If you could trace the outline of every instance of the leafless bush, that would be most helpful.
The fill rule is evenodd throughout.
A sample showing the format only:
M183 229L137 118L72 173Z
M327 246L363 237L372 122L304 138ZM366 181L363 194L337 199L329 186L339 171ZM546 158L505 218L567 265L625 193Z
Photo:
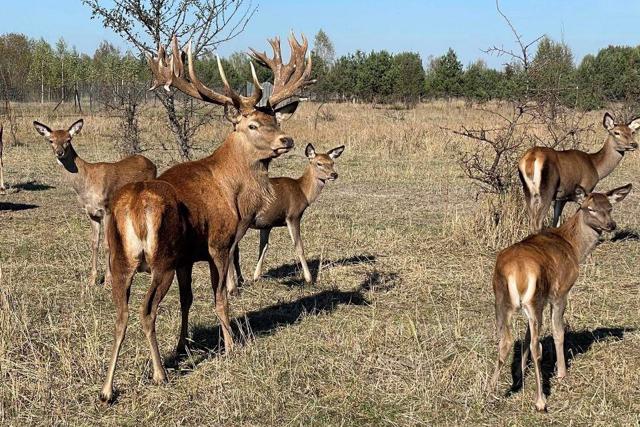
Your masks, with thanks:
M104 86L101 97L107 110L114 112L119 117L116 135L116 147L123 153L129 155L139 153L142 151L138 118L141 108L143 104L145 88L140 85L133 84L124 86Z
M494 110L483 110L499 123L496 127L490 128L485 127L473 128L462 127L462 130L444 129L453 133L475 141L479 143L470 151L462 150L458 152L458 162L464 174L478 185L480 192L500 194L504 194L508 192L516 181L516 159L523 146L527 145L529 135L521 129L531 124L531 117L526 114L527 110L525 106L516 105L511 108L510 114L506 115Z

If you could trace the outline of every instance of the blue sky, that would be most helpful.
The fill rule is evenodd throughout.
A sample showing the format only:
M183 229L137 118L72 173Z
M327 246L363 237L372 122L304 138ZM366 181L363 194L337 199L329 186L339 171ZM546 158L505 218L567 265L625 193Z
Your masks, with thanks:
M514 47L514 40L508 29L496 12L494 0L389 1L287 0L252 0L259 8L244 34L220 47L219 52L224 55L252 46L261 49L267 49L266 38L275 35L285 36L291 28L297 33L303 32L310 38L321 28L328 34L334 43L338 56L358 49L366 51L386 49L391 52L412 51L420 53L424 61L431 55L441 55L450 47L454 48L465 65L480 57L491 66L500 67L505 60L487 55L480 50L495 44ZM544 33L557 40L563 39L570 45L578 62L583 56L611 44L640 45L640 1L622 1L568 0L564 1L538 0L501 0L501 7L528 41ZM0 33L20 32L34 38L42 37L53 43L61 36L81 52L92 53L101 40L107 39L126 50L127 45L111 32L102 28L99 21L90 19L90 11L78 0L2 0L2 12L0 16Z

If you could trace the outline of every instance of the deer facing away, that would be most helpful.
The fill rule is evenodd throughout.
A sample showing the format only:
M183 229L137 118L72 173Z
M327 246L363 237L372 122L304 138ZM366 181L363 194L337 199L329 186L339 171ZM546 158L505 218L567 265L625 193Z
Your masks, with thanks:
M544 219L553 201L554 205L553 227L557 226L564 207L567 201L574 200L575 189L579 186L588 192L592 192L598 182L610 174L620 162L626 152L637 149L638 145L634 140L634 134L640 126L640 118L633 119L627 124L615 123L613 118L609 113L605 113L602 124L607 131L607 136L602 148L597 153L588 153L578 150L557 151L547 147L535 147L526 152L519 162L518 167L532 230L536 232L542 229Z
M152 179L156 177L156 166L148 159L140 155L135 155L113 163L103 162L91 163L84 160L79 156L72 145L72 138L79 133L84 125L81 119L71 125L68 129L52 130L47 126L37 121L33 122L35 128L38 133L47 139L50 144L56 159L63 169L63 173L70 182L77 195L80 206L84 209L90 220L91 226L91 270L89 280L89 285L95 285L97 278L97 263L101 225L109 221L109 203L115 191L127 183ZM105 284L111 282L109 261L106 265ZM109 245L105 238L105 246Z
M629 184L610 191L606 194L596 193L587 194L580 186L576 188L574 199L580 206L579 210L560 227L547 229L532 235L500 252L497 257L493 279L497 333L499 338L497 363L490 385L492 391L497 387L500 371L512 347L511 320L513 314L519 308L523 310L528 320L521 366L523 378L530 351L534 365L537 389L536 408L541 411L546 410L546 400L543 392L541 367L542 349L539 336L543 321L543 311L548 302L551 308L551 323L557 361L557 375L559 379L566 377L566 365L564 353L564 324L563 317L568 295L578 276L580 263L591 253L603 231L612 231L617 227L611 216L612 205L624 199L633 187Z
M259 211L250 227L260 230L260 238L258 259L253 278L257 281L261 275L263 264L269 244L269 236L272 228L287 226L298 257L302 266L304 278L307 283L312 283L312 277L305 258L300 229L302 216L311 203L317 199L325 185L326 181L334 181L339 177L335 169L334 160L340 156L346 147L340 146L332 149L325 153L316 153L312 144L308 144L305 150L305 154L309 161L302 176L296 179L285 177L270 178L272 189L272 194L268 196L263 209ZM235 247L234 260L237 277L242 281L239 259L239 248Z
M303 86L310 84L311 60L306 60L307 39L300 45L292 35L289 40L292 60L283 65L279 39L270 40L274 54L273 58L253 50L252 57L273 71L274 85L266 107L256 107L262 96L262 89L251 64L255 92L249 97L238 95L229 85L219 59L218 66L226 94L218 93L204 85L195 74L190 43L186 52L189 79L185 78L184 57L174 36L170 60L161 46L157 58L149 58L149 64L155 80L154 86L174 87L192 97L210 103L224 106L234 129L211 155L202 159L175 165L159 176L157 180L127 185L120 190L113 201L113 221L108 224L107 234L110 244L110 258L113 275L112 295L116 310L116 323L112 353L100 399L107 402L113 399L113 380L119 352L127 327L129 290L136 271L151 271L151 282L142 306L141 323L150 348L154 382L166 382L166 376L159 352L155 329L158 306L167 292L175 274L178 280L182 319L177 351L184 352L188 330L188 317L193 298L191 285L193 263L205 260L209 265L216 313L220 321L226 352L233 348L226 284L234 285L228 277L230 261L235 247L253 221L271 187L268 176L270 161L293 148L293 138L280 129L277 105Z

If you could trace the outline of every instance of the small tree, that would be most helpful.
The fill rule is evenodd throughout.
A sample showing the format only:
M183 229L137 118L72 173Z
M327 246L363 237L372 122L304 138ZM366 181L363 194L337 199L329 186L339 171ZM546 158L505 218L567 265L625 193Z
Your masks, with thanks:
M426 90L428 95L434 97L446 97L448 98L461 96L463 91L462 89L463 83L463 65L458 59L454 50L450 48L445 55L431 60L430 66L427 74L426 85Z
M394 55L391 72L391 77L393 81L393 97L400 100L408 107L413 106L418 102L425 91L425 74L419 54L410 52L405 52Z
M182 40L192 40L194 57L211 50L220 44L237 36L243 31L256 10L250 1L237 0L113 0L108 2L104 0L82 0L92 11L93 16L101 19L104 26L111 29L132 45L142 55L155 55L158 46L167 43L173 35ZM187 110L177 111L175 102L176 92L155 91L165 110L170 128L175 137L179 152L182 158L191 159L190 139L193 134L192 121L187 118L193 112ZM188 106L194 105L189 102L181 105Z

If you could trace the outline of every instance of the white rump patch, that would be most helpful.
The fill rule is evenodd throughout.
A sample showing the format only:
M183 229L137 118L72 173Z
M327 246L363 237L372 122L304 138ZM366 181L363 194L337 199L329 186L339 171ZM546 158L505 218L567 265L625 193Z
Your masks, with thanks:
M508 277L508 288L511 301L512 305L516 308L520 308L520 296L517 287L516 279L514 274L513 274Z
M507 280L509 293L512 304L515 308L520 308L521 304L524 305L528 305L532 300L536 290L536 285L537 279L536 275L531 273L527 275L527 285L525 290L522 295L519 293L517 284L515 274L510 275Z
M130 255L138 257L143 253L144 249L144 245L142 241L136 233L130 216L128 214L125 223L125 244Z
M533 193L539 195L540 193L541 179L541 175L543 164L543 160L538 158L536 158L534 162L533 181L532 186L533 184Z

